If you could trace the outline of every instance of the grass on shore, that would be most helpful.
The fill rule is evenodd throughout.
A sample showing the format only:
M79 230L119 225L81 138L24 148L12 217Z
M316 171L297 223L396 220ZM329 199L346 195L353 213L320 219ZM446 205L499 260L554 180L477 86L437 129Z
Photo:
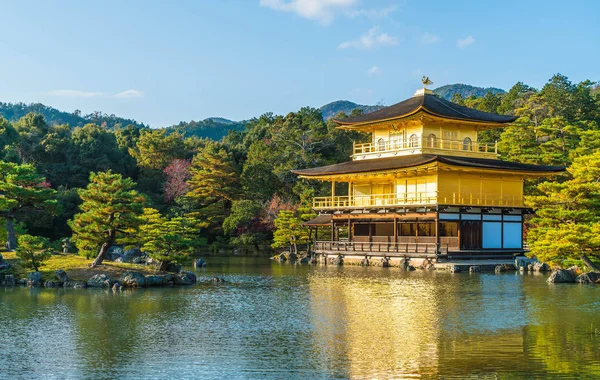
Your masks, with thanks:
M157 272L156 268L138 264L104 262L93 269L89 267L92 260L76 254L56 254L47 259L40 268L44 281L51 280L56 280L55 271L60 269L65 270L71 279L80 281L84 281L97 274L105 274L111 278L115 278L127 271L138 271L146 274L153 274ZM5 252L0 252L7 263L11 264L11 268L7 271L2 271L2 274L14 274L16 279L26 277L28 272L32 272L32 269L24 268L21 263L15 252Z

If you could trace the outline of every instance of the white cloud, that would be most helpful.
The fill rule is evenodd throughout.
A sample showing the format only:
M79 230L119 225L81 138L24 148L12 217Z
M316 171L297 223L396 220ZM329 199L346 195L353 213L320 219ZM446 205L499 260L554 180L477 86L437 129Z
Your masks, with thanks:
M338 47L339 49L356 48L360 48L365 49L374 48L380 46L389 45L394 46L398 44L397 38L391 36L386 33L380 32L378 27L372 27L366 34L362 36L357 40L352 41L348 41L341 43Z
M334 19L337 12L348 11L357 3L357 0L260 0L260 4L261 6L270 8L275 10L294 13L305 18L318 21L324 24L328 24Z
M440 38L436 35L429 33L424 33L422 36L422 41L427 44L435 43L440 41Z
M457 47L461 48L461 49L466 47L474 43L475 41L475 39L470 35L462 39L458 39L457 42Z
M397 5L393 5L383 8L365 9L349 10L346 14L349 18L354 18L362 16L375 20L380 19L387 17L398 9Z
M60 97L64 97L85 98L89 98L94 97L103 96L104 94L100 92L91 92L75 90L55 90L47 93L48 95Z
M142 91L131 89L115 94L114 97L117 98L134 98L141 97L144 95Z
M374 66L367 70L367 74L372 76L373 75L381 74L382 72L381 68L377 66Z

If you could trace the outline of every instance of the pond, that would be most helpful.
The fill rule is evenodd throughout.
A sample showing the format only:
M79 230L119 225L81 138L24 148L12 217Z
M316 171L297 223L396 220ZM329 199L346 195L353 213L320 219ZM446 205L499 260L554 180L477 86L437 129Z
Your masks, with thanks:
M591 378L600 376L600 285L546 284L544 275L429 272L423 271L405 272L396 268L378 268L283 265L265 259L224 258L208 260L209 267L196 271L200 281L222 276L228 283L118 292L100 290L0 288L0 378L116 379L209 378L293 378L312 379L335 378L461 378L470 377L511 378L523 376L545 378Z

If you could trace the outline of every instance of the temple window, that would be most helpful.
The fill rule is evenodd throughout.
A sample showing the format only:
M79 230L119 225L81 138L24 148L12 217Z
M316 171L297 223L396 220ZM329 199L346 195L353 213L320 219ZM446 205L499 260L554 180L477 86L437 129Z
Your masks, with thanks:
M463 150L467 150L471 151L472 149L472 140L468 137L466 137L463 141Z
M409 147L414 148L419 146L418 142L418 138L416 134L412 134L409 139Z
M436 142L436 135L432 133L433 134L429 134L427 141L427 147L433 148L437 147Z
M377 147L378 151L385 151L386 149L386 143L384 139L383 138L379 138L377 142Z

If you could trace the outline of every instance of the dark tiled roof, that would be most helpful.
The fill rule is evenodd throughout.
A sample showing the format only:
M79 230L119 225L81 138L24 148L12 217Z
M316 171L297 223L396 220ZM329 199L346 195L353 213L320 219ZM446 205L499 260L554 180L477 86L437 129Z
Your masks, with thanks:
M375 171L379 171L399 169L418 166L434 162L439 162L451 165L485 169L507 170L512 171L535 172L546 172L551 173L565 171L564 167L527 164L490 159L446 156L426 154L416 154L403 156L372 159L366 159L353 161L321 167L301 170L294 170L293 173L305 176L316 176L357 173Z
M315 218L311 220L304 222L303 225L308 226L319 226L330 225L332 220L332 215L330 214L320 214Z
M440 116L455 119L481 122L502 123L508 123L516 120L516 117L495 114L476 110L456 104L432 94L417 95L401 102L367 114L334 121L341 125L348 125L373 122L381 120L391 119L409 115L417 111L421 107L427 112Z

